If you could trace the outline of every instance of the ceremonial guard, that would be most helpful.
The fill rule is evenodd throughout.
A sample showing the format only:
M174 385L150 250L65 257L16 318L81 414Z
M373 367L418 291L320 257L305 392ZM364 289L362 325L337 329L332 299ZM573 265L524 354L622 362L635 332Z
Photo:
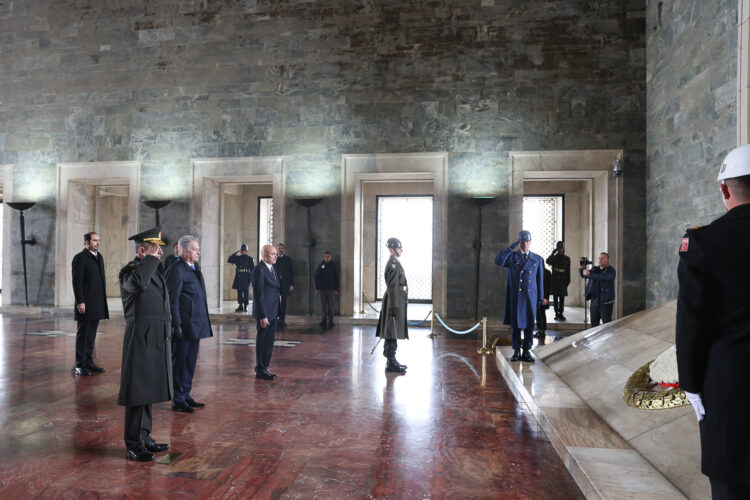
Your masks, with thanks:
M385 266L385 279L387 287L383 297L378 325L376 331L376 336L384 339L384 347L383 354L387 359L385 372L405 373L408 365L402 365L396 360L397 340L408 339L407 307L408 301L408 289L404 270L399 260L403 251L401 243L397 238L389 238L386 243L391 255Z
M570 258L565 253L564 241L557 241L556 248L546 260L546 262L551 268L550 290L547 294L553 295L553 303L555 314L555 320L565 321L564 310L564 302L569 284L571 280L570 273Z
M243 243L240 250L229 257L228 263L236 265L236 269L232 289L237 290L237 299L239 304L235 311L238 312L247 312L249 301L250 275L255 265L252 257L248 255L248 246ZM239 253L242 255L237 255Z
M519 239L506 249L498 253L495 259L495 264L507 268L506 299L503 323L511 326L512 332L512 345L514 352L511 361L535 362L530 352L533 345L533 332L536 315L543 301L544 295L543 273L544 263L542 257L530 251L531 235L529 231L524 230L519 233ZM525 331L522 345L521 343L521 330Z
M123 344L121 377L118 404L125 407L125 428L126 458L137 461L149 461L154 459L153 452L168 451L169 445L156 443L151 436L152 420L152 404L172 399L172 376L170 330L171 321L169 298L160 260L163 242L157 227L130 237L137 245L137 257L120 271L119 279L124 315L126 323Z

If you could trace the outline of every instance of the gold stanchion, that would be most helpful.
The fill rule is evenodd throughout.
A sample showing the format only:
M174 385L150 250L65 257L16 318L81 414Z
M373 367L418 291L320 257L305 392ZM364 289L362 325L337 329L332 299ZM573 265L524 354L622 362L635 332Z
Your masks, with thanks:
M487 347L487 317L483 317L482 322L481 320L483 331L483 344L481 348L477 350L477 352L484 355L488 355L493 353L493 350Z
M437 336L434 332L434 309L430 314L430 332L427 336L427 338L433 339L437 337Z
M363 290L362 292L361 301L361 305L360 309L359 314L365 314L365 294Z

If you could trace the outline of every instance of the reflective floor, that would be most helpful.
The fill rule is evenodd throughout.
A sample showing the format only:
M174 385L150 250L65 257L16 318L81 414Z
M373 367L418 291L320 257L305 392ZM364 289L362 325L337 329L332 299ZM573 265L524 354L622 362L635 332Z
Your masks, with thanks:
M0 323L0 498L388 498L582 498L579 491L526 406L516 400L498 372L495 358L476 355L477 341L446 338L426 339L426 329L411 329L412 340L399 342L398 360L410 366L406 375L386 375L380 348L372 355L374 327L336 326L323 334L319 328L298 327L279 332L270 370L280 375L274 382L255 381L250 375L254 362L254 326L239 324L215 326L215 337L202 341L192 395L208 405L192 414L174 413L167 402L153 405L153 437L185 455L170 464L126 462L122 437L124 409L116 405L119 382L123 319L102 322L97 340L96 362L108 370L104 375L76 378L72 376L75 324L72 320L13 318L5 316Z

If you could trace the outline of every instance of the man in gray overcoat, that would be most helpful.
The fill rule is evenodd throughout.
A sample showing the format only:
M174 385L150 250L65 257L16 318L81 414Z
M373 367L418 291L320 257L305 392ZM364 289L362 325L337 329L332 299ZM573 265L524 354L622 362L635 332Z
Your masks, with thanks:
M119 278L126 327L123 342L121 381L118 404L125 407L125 428L126 458L137 461L149 461L154 459L153 452L161 452L170 449L167 444L156 443L151 436L152 420L152 403L172 400L172 375L170 331L171 327L170 302L160 260L163 242L157 227L129 237L137 243L137 257L120 271Z
M395 355L397 348L397 339L408 339L407 307L408 299L408 289L404 270L399 260L403 251L401 243L397 238L390 238L386 243L391 255L385 267L385 279L387 287L383 297L379 320L376 332L376 336L384 339L384 349L383 354L387 359L385 372L405 373L407 366L399 363L396 359Z

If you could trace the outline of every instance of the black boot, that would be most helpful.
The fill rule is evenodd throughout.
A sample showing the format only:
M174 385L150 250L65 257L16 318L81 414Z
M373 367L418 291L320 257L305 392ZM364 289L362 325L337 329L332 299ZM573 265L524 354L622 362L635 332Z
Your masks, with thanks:
M406 369L405 367L401 365L396 361L395 357L389 357L386 366L385 371L395 373L405 373Z
M511 362L516 362L521 360L521 355L519 350L514 350L514 353L511 358Z
M400 363L396 360L395 356L393 356L393 360L395 363L396 364L400 366L405 370L409 367L408 366Z
M532 363L536 360L535 359L528 350L524 350L522 355L520 358L521 361L526 362Z

